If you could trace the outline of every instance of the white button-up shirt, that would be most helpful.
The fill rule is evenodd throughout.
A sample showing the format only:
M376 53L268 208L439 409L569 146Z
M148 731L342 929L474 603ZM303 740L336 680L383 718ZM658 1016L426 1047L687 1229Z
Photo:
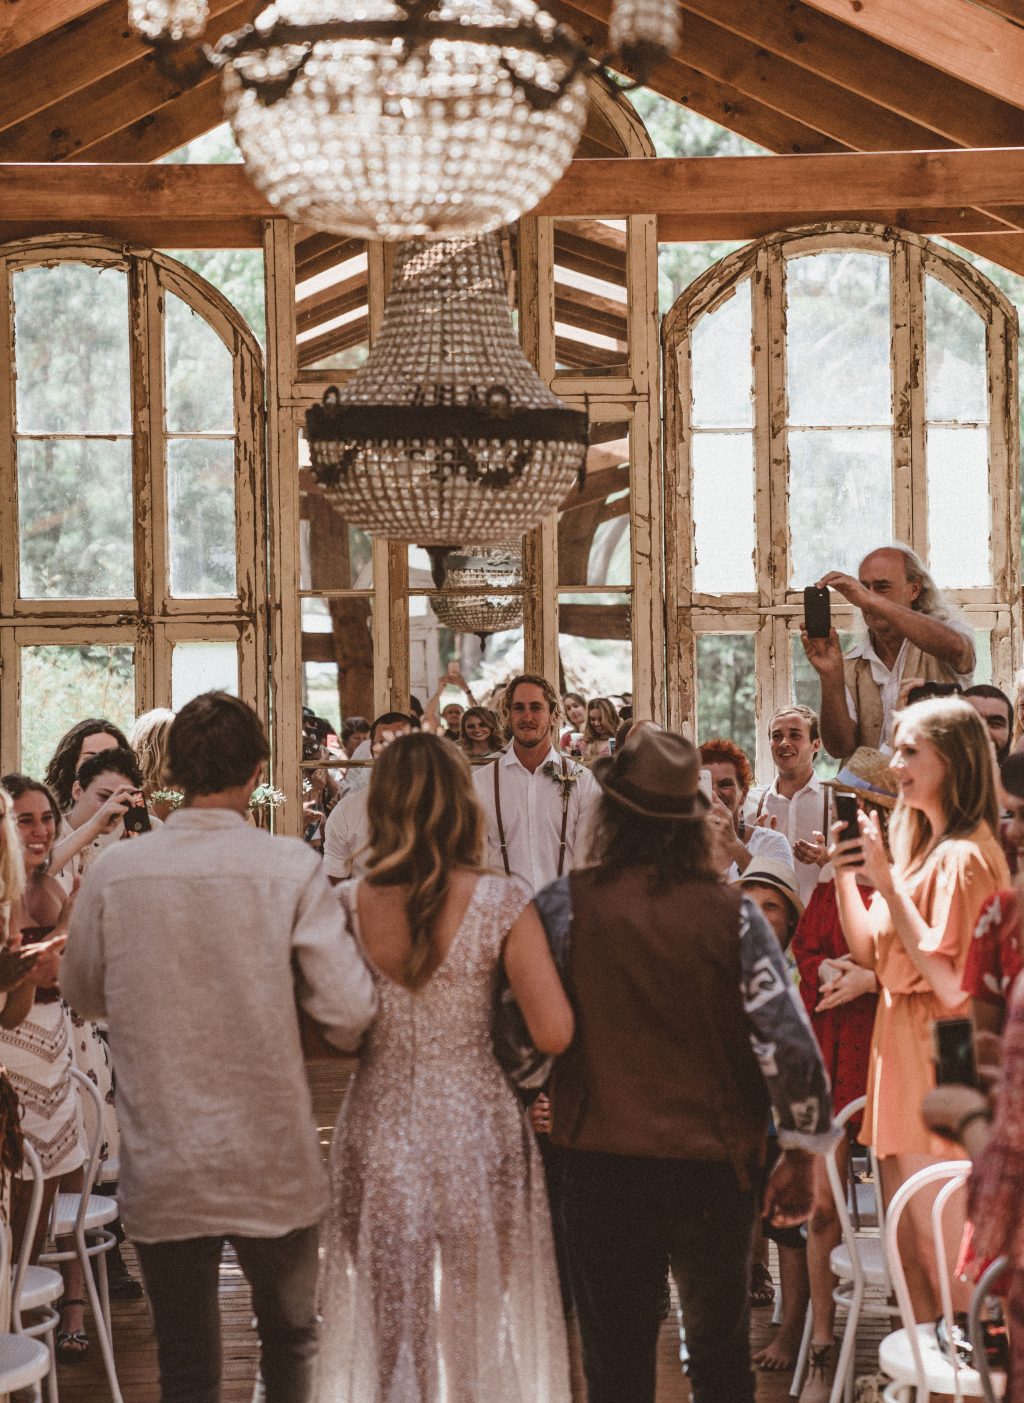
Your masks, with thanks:
M828 792L815 772L810 779L791 799L778 792L778 779L764 792L757 806L761 814L767 814L776 820L777 830L786 836L792 849L800 841L813 842L813 834L820 831L827 840L832 804L825 805ZM794 858L794 865L801 899L807 903L824 870L813 863L806 863Z
M89 867L76 902L60 977L62 991L83 1018L107 1018L117 1077L117 1108L121 1137L119 1201L131 1238L145 1243L232 1234L272 1238L316 1222L328 1204L328 1187L302 1054L295 998L338 1047L353 1047L377 1010L376 987L315 853L301 842L260 831L229 810L187 808L171 814L162 829L137 840L114 844Z
M560 777L563 757L552 747L533 774L520 763L513 745L492 764L476 768L472 778L486 818L490 866L504 872L495 804L495 772L499 782L501 813L510 872L527 883L535 893L557 878L563 811L563 791L558 779L544 772L544 766L552 761ZM563 875L586 862L589 836L600 788L588 770L566 758L567 769L578 774L568 799L568 817Z
M324 830L324 871L331 879L345 879L364 876L369 855L368 786L345 794L328 816Z
M848 649L844 655L846 659L863 658L869 662L873 679L879 688L883 710L883 723L880 746L886 752L892 749L893 719L903 681L909 640L904 641L891 669L879 658L870 636ZM974 635L969 626L958 620L948 619L942 621L961 636L974 647ZM973 667L969 672L956 674L955 680L964 689L972 685L974 673ZM850 716L856 718L856 706L851 691L847 689L847 704Z

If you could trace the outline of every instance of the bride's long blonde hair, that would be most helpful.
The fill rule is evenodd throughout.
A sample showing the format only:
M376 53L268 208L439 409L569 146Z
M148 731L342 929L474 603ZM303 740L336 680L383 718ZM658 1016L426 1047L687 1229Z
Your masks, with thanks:
M474 790L470 765L457 745L426 733L413 733L396 739L374 761L367 803L370 857L366 880L372 886L409 886L406 909L411 945L403 972L404 983L413 990L423 984L430 971L434 930L446 899L452 870L459 868L480 869L484 858L485 820Z

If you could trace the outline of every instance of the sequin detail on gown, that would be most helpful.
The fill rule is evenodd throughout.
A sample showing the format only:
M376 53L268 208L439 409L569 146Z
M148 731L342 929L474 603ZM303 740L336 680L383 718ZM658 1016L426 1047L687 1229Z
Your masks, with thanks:
M493 1056L490 1023L497 969L505 935L530 899L524 886L503 877L480 877L447 955L425 986L414 994L378 973L379 1011L335 1129L331 1160L332 1192L321 1286L322 1330L316 1403L570 1403L567 1351L543 1171L535 1143L513 1092ZM354 931L356 882L337 888Z

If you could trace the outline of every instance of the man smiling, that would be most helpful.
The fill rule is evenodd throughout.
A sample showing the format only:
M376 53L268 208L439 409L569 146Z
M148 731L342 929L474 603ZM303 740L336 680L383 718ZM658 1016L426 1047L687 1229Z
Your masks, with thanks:
M769 723L769 737L772 756L776 767L776 780L760 795L755 814L756 822L767 816L777 830L787 837L792 847L800 899L806 903L818 881L825 859L825 836L829 831L829 791L823 787L813 767L821 746L818 716L811 708L795 704L775 713Z

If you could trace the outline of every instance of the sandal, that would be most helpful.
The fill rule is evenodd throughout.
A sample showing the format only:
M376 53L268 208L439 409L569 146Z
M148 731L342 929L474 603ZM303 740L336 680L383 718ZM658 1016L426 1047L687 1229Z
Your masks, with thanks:
M77 1364L86 1361L90 1346L89 1338L85 1330L71 1331L57 1329L55 1341L55 1353L58 1361L65 1364ZM84 1307L86 1303L83 1298L64 1298L58 1302L58 1308L63 1311L67 1307L80 1306Z
M763 1263L755 1261L752 1266L750 1284L750 1307L755 1308L761 1308L773 1305L775 1298L775 1286L769 1270Z

